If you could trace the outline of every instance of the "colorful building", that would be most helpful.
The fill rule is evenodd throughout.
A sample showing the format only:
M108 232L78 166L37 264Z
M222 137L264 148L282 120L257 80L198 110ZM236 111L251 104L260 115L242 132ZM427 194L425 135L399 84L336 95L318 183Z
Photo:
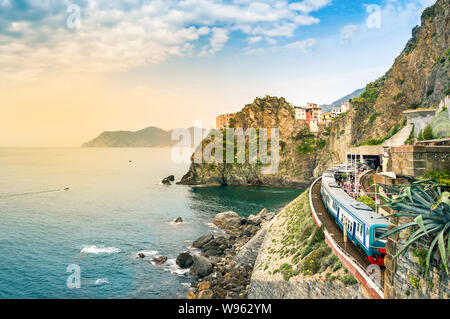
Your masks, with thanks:
M332 121L333 116L334 115L330 112L326 113L321 113L320 118L320 123L326 123L326 124Z
M224 114L217 117L216 120L216 128L222 130L230 127L230 121L235 118L235 113L227 113L229 114Z

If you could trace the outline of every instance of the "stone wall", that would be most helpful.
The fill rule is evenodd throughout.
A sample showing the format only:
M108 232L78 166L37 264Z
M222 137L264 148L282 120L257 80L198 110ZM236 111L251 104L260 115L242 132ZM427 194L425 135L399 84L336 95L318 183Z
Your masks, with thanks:
M390 155L388 167L388 170L394 172L398 175L404 175L416 178L421 178L427 171L444 171L450 169L450 146L419 146L408 146L392 147L390 150Z
M397 259L393 258L400 247L406 242L409 232L403 231L388 238L387 253L385 260L386 269L385 272L385 285L384 290L386 299L448 299L450 293L448 276L438 265L436 253L433 259L430 268L430 274L427 278L425 275L425 268L426 248L429 243L425 241L420 242L411 246L405 254ZM405 217L399 218L391 219L392 227L408 222Z

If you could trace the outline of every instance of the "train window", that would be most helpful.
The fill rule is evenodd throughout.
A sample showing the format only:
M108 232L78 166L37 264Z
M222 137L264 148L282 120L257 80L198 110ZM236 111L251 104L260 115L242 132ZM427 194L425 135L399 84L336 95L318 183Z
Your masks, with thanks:
M382 235L386 233L387 229L383 228L375 228L374 233L376 242L377 241L379 241L384 243L386 242L386 238L380 239L379 239Z

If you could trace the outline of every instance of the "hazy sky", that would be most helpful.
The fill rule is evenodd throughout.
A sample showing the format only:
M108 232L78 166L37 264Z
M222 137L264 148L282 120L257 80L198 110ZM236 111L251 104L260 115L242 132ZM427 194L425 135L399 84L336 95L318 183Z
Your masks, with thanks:
M151 125L167 129L192 126L195 120L202 120L205 127L214 126L216 114L237 111L258 96L271 95L282 96L296 105L303 105L307 102L329 103L367 84L386 72L411 36L411 28L419 23L422 10L436 1L432 0L305 0L295 1L273 0L163 0L91 0L0 0L0 146L78 146L106 130L138 130Z

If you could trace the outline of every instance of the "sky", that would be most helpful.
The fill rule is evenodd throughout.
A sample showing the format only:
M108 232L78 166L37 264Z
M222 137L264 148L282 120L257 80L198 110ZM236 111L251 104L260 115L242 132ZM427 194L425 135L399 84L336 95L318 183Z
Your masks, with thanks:
M240 110L256 98L267 94L280 97L300 106L310 102L321 104L333 102L381 76L388 70L411 36L411 29L419 23L422 10L433 4L435 0L300 0L296 1L274 0L72 0L0 0L0 147L77 147L104 131L137 130L150 126L172 129L193 126L195 121L201 121L206 129L213 126L217 115Z

